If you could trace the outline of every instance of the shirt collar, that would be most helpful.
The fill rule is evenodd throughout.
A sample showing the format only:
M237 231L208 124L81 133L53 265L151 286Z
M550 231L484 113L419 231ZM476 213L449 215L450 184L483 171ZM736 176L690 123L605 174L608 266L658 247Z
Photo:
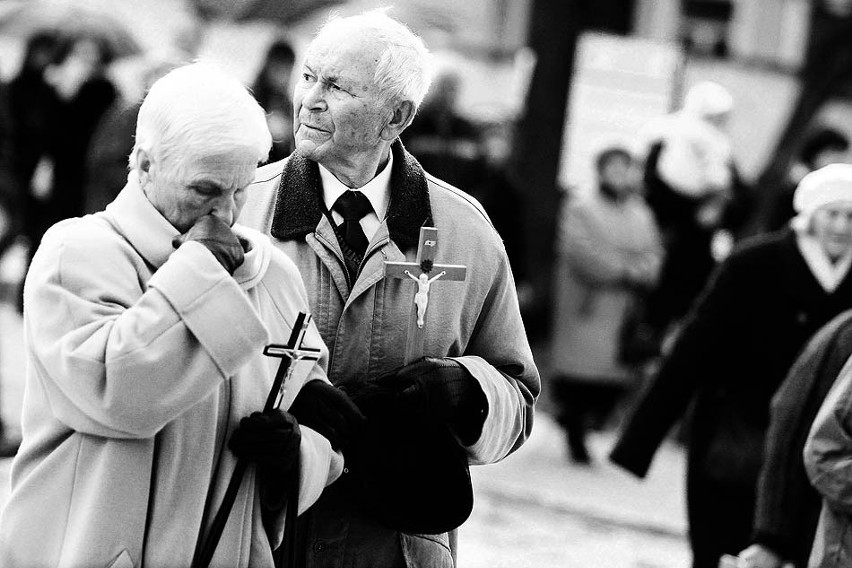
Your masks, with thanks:
M384 220L387 212L390 189L390 181L393 162L393 152L389 152L389 158L384 168L369 182L356 190L361 192L369 201L379 221ZM330 171L318 163L320 177L322 182L323 198L326 208L330 211L337 200L342 194L350 189L337 179Z

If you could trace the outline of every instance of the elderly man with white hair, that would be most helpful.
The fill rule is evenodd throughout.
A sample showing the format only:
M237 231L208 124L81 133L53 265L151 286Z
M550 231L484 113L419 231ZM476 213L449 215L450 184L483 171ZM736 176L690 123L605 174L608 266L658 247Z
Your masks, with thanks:
M300 522L303 561L310 567L442 567L455 565L453 526L468 515L471 501L466 464L488 464L504 458L523 444L532 428L534 402L540 391L539 377L520 316L516 291L503 243L479 204L467 194L427 174L397 139L411 123L430 83L429 55L421 39L381 10L329 21L309 45L294 96L296 152L287 159L261 168L240 221L272 234L276 245L295 260L304 279L319 330L330 350L329 378L353 395L367 411L369 436L346 455L348 475L328 489ZM384 261L416 261L421 226L437 227L435 262L467 266L466 281L432 281L422 333L423 360L406 348L415 315L416 280L386 277ZM444 470L422 455L457 455L463 462L457 485L442 485ZM437 495L432 508L407 506L424 492ZM436 472L435 478L423 474L423 468ZM450 458L446 468L459 472ZM423 465L404 470L406 462ZM432 267L418 267L415 276ZM373 385L379 391L364 395Z
M756 491L770 415L770 402L806 342L827 322L852 306L852 165L831 164L806 176L797 188L793 203L799 214L790 228L746 240L720 265L685 322L672 347L634 409L610 458L636 476L645 477L656 451L673 425L691 408L687 480L688 516L694 568L717 568L721 554L736 555L751 543ZM744 556L749 566L764 566L754 550Z
M12 466L12 492L0 519L0 564L5 568L56 566L88 568L96 566L166 568L191 566L197 541L205 539L239 456L250 463L210 565L225 567L270 567L283 530L282 488L270 485L300 479L299 509L305 510L342 471L343 459L329 440L280 409L261 415L278 363L262 355L267 342L285 343L299 311L308 311L306 293L296 267L259 232L234 224L260 161L267 157L272 142L262 109L238 81L205 64L194 64L175 69L153 85L140 110L127 185L104 212L61 222L46 232L25 282L24 319L27 365L22 447ZM288 408L297 393L332 389L323 370L328 353L314 327L308 333L305 344L321 350L322 360L297 384L289 385L281 407Z

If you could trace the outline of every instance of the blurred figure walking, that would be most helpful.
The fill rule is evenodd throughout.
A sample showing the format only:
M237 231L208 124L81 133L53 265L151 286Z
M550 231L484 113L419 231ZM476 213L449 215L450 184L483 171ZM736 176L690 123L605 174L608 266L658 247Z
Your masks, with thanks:
M586 445L586 431L593 422L602 423L623 394L636 386L638 378L636 369L624 364L620 357L620 334L628 309L639 293L655 285L662 260L661 242L652 214L638 191L633 159L626 149L613 146L602 150L596 160L598 183L591 191L570 196L560 217L555 290L555 315L551 350L554 375L552 386L558 409L558 420L566 432L570 456L575 463L589 463L590 457Z
M822 506L813 546L808 564L809 568L844 568L850 565L852 553L852 523L849 513L852 502L850 491L852 483L852 417L852 368L847 361L815 418L803 452L804 461L809 479L822 498Z
M273 145L268 162L278 161L290 155L295 148L293 129L292 77L295 60L295 53L290 43L283 38L272 43L267 51L266 57L252 87L252 91L257 101L266 112L268 126L273 137Z
M644 175L646 197L662 233L666 255L658 287L649 300L650 321L660 336L664 336L671 326L682 319L706 283L718 259L728 253L733 240L732 235L746 221L751 208L750 199L737 171L726 127L735 101L725 88L713 82L701 82L688 91L682 109L649 126L650 148L645 162Z
M852 277L848 274L852 258L852 165L834 164L807 175L796 189L794 204L798 214L791 228L747 240L721 264L686 321L673 346L638 403L610 457L613 461L638 476L644 477L657 450L673 425L694 401L689 438L687 489L689 532L695 568L716 568L723 553L737 554L749 544L754 512L756 487L769 420L770 401L804 345L822 325L852 305Z
M740 553L741 568L806 568L814 539L821 508L821 497L810 484L804 467L803 452L810 428L823 401L852 353L852 310L847 310L824 326L809 342L772 399L770 424L766 437L763 461L757 486L757 498L753 528L752 544Z

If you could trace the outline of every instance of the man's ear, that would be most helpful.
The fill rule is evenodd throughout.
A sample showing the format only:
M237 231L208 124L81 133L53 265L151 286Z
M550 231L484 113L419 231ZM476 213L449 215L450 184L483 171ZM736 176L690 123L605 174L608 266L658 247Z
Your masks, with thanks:
M380 136L383 140L392 141L398 137L404 129L408 127L415 115L415 110L413 102L405 100L397 103L394 109L390 120L381 131Z

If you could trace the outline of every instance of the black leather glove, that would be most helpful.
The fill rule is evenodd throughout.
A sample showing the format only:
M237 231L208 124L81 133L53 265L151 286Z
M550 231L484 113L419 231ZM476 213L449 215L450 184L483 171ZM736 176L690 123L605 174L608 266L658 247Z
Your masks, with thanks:
M195 241L205 246L231 275L243 263L245 249L237 237L226 223L212 214L200 216L187 232L175 238L172 243L175 248L188 241Z
M277 510L283 505L287 488L293 481L293 477L298 475L299 452L301 437L298 423L292 414L276 409L267 414L256 412L241 419L239 427L233 432L228 444L229 449L239 458L256 464L261 484L261 499L268 508Z
M480 437L487 410L487 400L479 384L462 365L453 359L426 357L401 368L393 375L383 377L381 381L384 385L393 387L398 393L398 402L410 411L448 423L466 446L473 443Z
M321 380L312 380L304 385L290 407L289 412L303 425L313 429L329 440L334 449L345 450L350 444L363 430L366 420L362 413L345 392L332 385Z

